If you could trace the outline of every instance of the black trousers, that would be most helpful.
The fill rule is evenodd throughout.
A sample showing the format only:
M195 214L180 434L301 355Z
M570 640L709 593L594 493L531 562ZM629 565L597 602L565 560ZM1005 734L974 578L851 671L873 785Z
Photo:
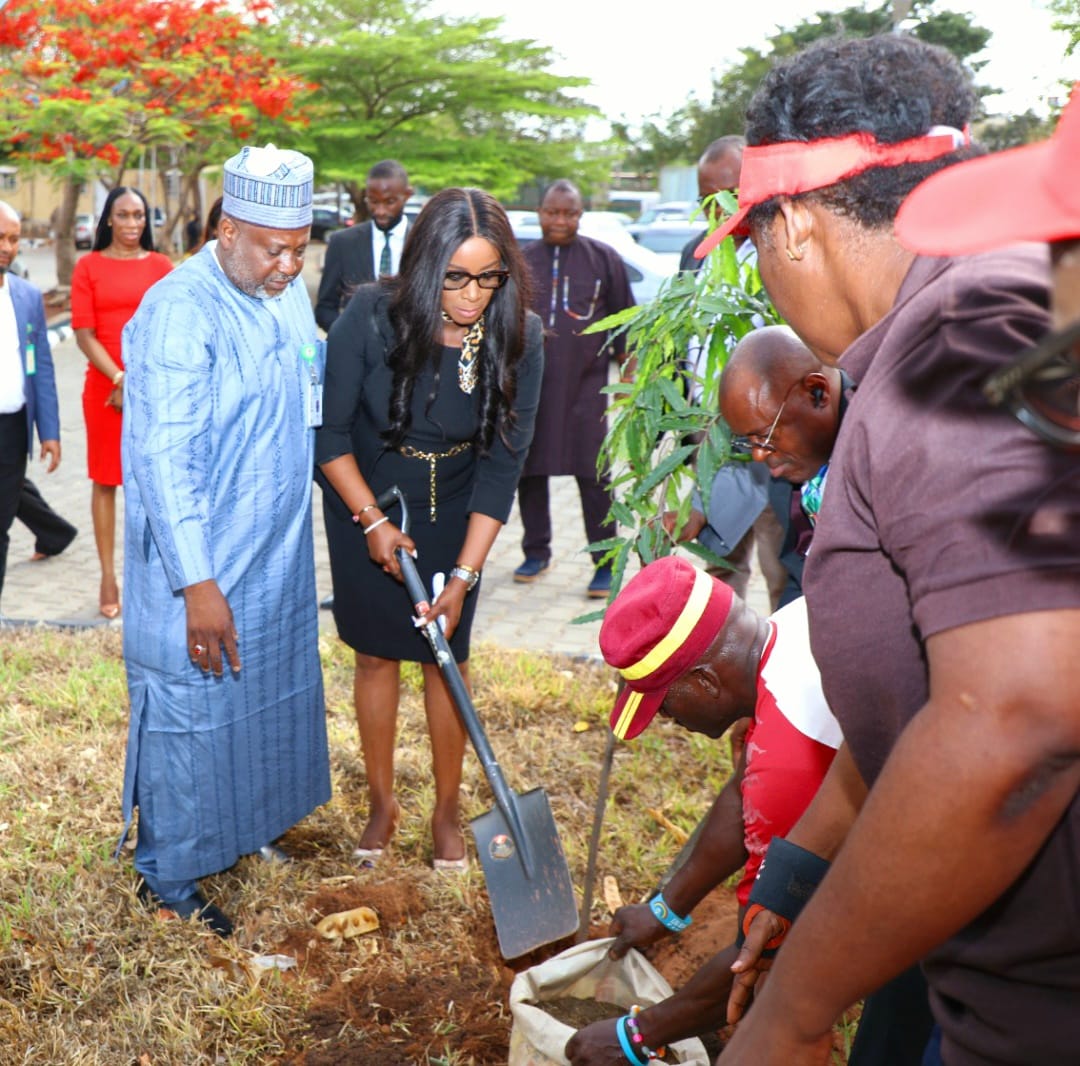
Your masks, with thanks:
M17 512L27 465L28 443L25 408L17 412L0 414L0 596L2 593L9 542L9 532Z
M531 559L550 560L552 532L549 498L548 476L528 476L520 478L518 486L518 503L524 531L522 545L525 557ZM611 505L609 481L593 478L577 477L587 541L591 543L616 536L616 524L604 522ZM593 558L596 562L604 553L593 552Z
M29 478L25 478L19 499L16 518L26 526L35 537L35 552L49 556L60 554L68 547L77 534L77 528L53 510L45 500L35 485Z

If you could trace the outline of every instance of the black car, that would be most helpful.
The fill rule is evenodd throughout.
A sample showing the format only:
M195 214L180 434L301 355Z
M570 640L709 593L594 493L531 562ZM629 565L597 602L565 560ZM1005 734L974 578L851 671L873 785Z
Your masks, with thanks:
M311 239L325 241L330 233L352 224L352 215L335 208L316 206L313 209L313 215L311 227Z

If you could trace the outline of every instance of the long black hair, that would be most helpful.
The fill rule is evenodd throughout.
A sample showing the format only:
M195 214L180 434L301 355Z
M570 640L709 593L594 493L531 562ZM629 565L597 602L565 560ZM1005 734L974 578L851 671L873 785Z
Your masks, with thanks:
M504 437L515 404L518 365L524 354L526 312L529 302L528 272L504 209L491 195L479 189L453 187L433 195L408 230L398 276L380 282L391 290L389 313L397 342L390 356L393 372L389 412L390 427L383 436L390 447L401 445L410 426L413 391L420 371L435 362L444 326L441 314L444 273L462 243L477 236L493 244L510 279L494 292L485 312L485 334L479 356L480 424L474 443L480 455L489 451L497 427Z
M109 220L115 201L128 192L138 197L143 205L145 216L144 228L140 238L140 246L146 251L155 251L152 232L153 224L150 209L145 197L137 188L121 185L113 188L107 196L97 225L92 251L102 251L112 243L112 226Z
M761 82L747 109L746 136L750 145L840 137L857 132L871 133L880 143L895 144L924 134L935 124L962 129L971 122L978 101L970 74L949 51L905 34L890 33L866 38L826 38L777 63ZM834 212L850 217L865 228L890 227L905 196L930 174L983 152L973 145L926 162L874 168L822 189L800 195L821 201ZM766 225L778 208L774 198L753 207L749 218L756 231Z

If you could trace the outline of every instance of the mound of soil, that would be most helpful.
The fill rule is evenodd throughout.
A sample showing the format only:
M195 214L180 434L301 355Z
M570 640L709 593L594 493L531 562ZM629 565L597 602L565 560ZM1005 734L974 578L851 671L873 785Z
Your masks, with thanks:
M291 1049L279 1061L290 1066L406 1066L442 1061L471 1062L479 1066L505 1066L512 1021L506 1000L514 975L566 949L572 940L552 944L509 963L501 958L485 897L478 900L471 919L451 932L452 943L418 933L419 920L432 906L425 894L431 874L405 872L380 884L356 880L340 887L328 886L309 900L313 926L295 930L274 950L295 957L302 977L321 989L313 999ZM698 906L690 929L646 953L674 989L733 937L738 906L731 891L720 888ZM370 937L338 943L320 939L312 928L321 916L359 906L370 906L380 916L380 929ZM597 938L608 934L602 923L589 930ZM377 951L363 943L374 939ZM722 1044L712 1040L710 1051Z

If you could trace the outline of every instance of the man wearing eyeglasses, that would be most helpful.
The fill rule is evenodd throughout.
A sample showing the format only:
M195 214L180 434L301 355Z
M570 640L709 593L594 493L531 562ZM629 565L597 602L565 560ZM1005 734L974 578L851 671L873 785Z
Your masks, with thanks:
M732 449L766 465L772 480L768 487L770 509L778 521L783 534L778 557L788 576L780 600L782 606L801 594L802 572L825 487L829 461L853 383L840 369L824 365L787 327L772 325L749 333L733 350L719 381L719 410L733 433Z
M328 240L315 309L316 321L327 333L359 285L376 280L380 275L396 275L409 223L403 210L413 192L403 165L393 160L384 160L374 165L367 174L364 199L371 217L368 221L336 232Z
M609 477L597 475L597 460L606 429L606 398L602 390L608 383L609 360L626 361L625 337L582 333L590 324L635 304L623 260L612 247L577 233L584 205L579 190L565 178L552 184L544 195L539 211L542 238L523 249L533 285L531 306L545 324L545 368L535 434L517 490L523 528L524 561L514 572L515 582L533 583L551 565L551 524L548 484L549 476L575 475L580 493L587 541L593 543L615 536L615 525L606 521L610 504ZM591 598L606 598L611 588L611 566L598 564L602 553L593 552L595 571L585 594Z

